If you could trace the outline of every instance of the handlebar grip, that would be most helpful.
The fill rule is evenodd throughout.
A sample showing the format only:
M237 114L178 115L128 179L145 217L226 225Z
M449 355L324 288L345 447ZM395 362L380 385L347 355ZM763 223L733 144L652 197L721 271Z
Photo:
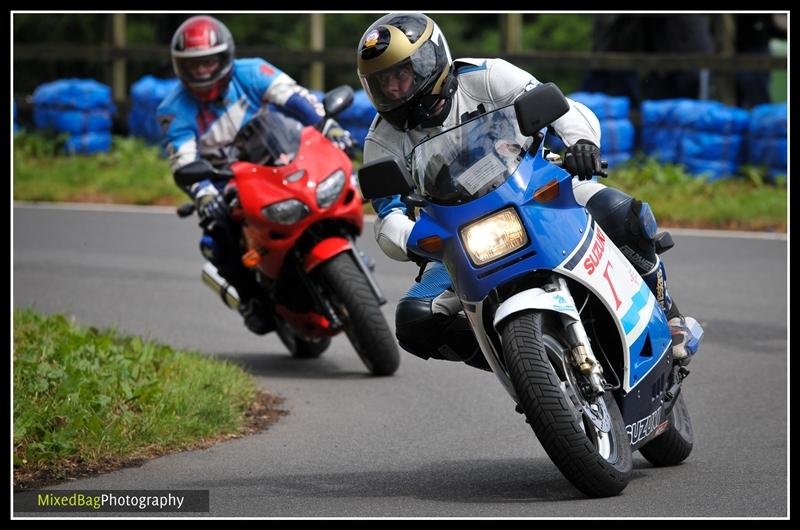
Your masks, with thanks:
M177 216L181 218L185 218L193 214L195 210L195 205L192 203L184 203L176 209Z
M607 178L609 174L605 171L608 167L608 161L606 160L600 160L600 164L601 170L595 173L595 175L605 178Z

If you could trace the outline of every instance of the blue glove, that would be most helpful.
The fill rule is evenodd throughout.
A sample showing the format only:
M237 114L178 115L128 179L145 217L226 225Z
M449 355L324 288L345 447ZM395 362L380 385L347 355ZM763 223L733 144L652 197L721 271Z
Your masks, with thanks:
M353 142L349 131L341 127L336 120L329 118L325 122L322 129L322 134L334 143L338 148L342 150L350 156L352 156L353 146Z

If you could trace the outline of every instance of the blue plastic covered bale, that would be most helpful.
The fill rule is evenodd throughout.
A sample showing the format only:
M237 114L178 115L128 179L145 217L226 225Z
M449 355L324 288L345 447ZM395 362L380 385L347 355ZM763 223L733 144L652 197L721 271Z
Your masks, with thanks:
M159 105L181 82L177 79L160 79L149 75L142 78L131 86L130 96L132 104L128 120L129 129L131 135L142 138L151 143L158 143L163 135L163 131L156 119L156 111Z
M680 160L681 137L682 133L678 117L692 106L695 101L685 98L663 100L646 100L642 102L641 109L642 130L641 145L643 151L647 154L653 156L662 162L675 163Z
M633 125L629 120L630 102L629 98L622 96L610 96L606 94L597 92L576 92L566 96L571 100L581 103L590 109L599 120L601 131L601 155L603 159L616 161L630 158L635 142L635 131ZM546 145L551 144L555 151L564 150L564 145L558 138L546 139Z
M41 85L34 91L33 102L35 106L52 107L56 109L71 109L86 110L103 108L111 111L115 110L112 100L110 87L91 79L64 79Z
M570 99L581 103L587 106L596 115L599 120L609 120L628 119L630 107L630 102L629 98L622 96L610 96L603 93L591 92L576 92L566 96Z
M108 152L111 148L112 137L110 132L90 132L83 134L70 136L65 145L65 151L70 154L88 154L100 152Z
M52 112L49 118L52 127L61 132L66 132L72 134L83 134L89 132L106 132L110 131L112 124L112 117L110 111L103 109L95 110L66 110L58 112Z
M697 175L706 174L711 181L735 175L738 171L739 165L745 160L744 137L750 118L749 113L741 109L727 106L717 101L694 101L690 103L683 103L677 118L683 129L681 141L679 162L685 165L690 173Z
M642 148L645 153L654 157L663 162L673 163L678 162L680 158L681 140L681 130L674 128L644 127L642 131Z
M614 119L601 121L601 152L607 155L622 153L630 153L634 145L634 128L632 123L627 119Z
M788 160L788 142L787 138L773 138L768 137L760 138L750 139L748 146L749 155L748 160L751 164L760 165L764 165L774 168L781 168L785 170Z
M681 98L669 100L644 101L642 105L642 146L644 151L664 162L682 163L690 173L697 175L704 173L712 180L735 174L744 159L745 151L744 135L749 123L749 113L741 109L730 107L715 101L702 101Z
M723 135L740 135L744 133L749 125L750 117L749 113L742 109L727 106L717 101L693 101L689 103L682 103L676 106L675 115L680 127L698 131L705 131Z
M633 157L631 153L614 153L616 154L603 155L602 159L606 160L610 169L629 160Z
M754 107L750 112L750 121L748 133L752 136L768 137L775 138L787 138L788 112L788 108L786 103L777 103L775 104L765 104Z
M110 150L110 132L112 124L112 115L116 110L112 100L110 87L90 79L64 79L41 85L33 93L34 113L34 122L37 128L53 130L70 134L65 150L71 153L86 153Z
M687 172L697 176L705 176L709 181L713 181L728 178L733 176L737 173L738 165L730 162L708 160L686 159L681 162L686 168Z
M615 120L608 120L600 122L601 130L601 157L606 158L614 155L627 154L627 159L631 156L634 144L634 140L635 130L632 123L626 119L619 119ZM563 152L566 148L564 144L559 137L549 132L545 138L545 146L552 151L557 152Z
M687 130L680 138L680 161L694 159L716 161L729 163L737 166L743 162L744 156L744 139L742 135L733 135L715 134L702 131Z
M748 149L747 160L749 164L767 166L768 172L768 178L773 179L777 176L787 175L788 147L787 135L788 119L788 108L786 103L758 105L751 110L751 117L748 132Z
M642 123L645 128L652 126L662 128L677 128L679 124L678 116L687 111L695 101L684 97L675 99L657 100L646 100L642 102L641 109L641 119Z

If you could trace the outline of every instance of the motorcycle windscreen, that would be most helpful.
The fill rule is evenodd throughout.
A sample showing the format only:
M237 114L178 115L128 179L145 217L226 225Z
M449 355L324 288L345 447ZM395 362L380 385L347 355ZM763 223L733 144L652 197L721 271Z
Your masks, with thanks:
M299 150L303 126L299 121L277 110L266 108L260 111L238 132L233 143L237 150L237 159L259 165L280 166L290 163L295 157Z
M478 198L499 187L515 172L532 140L521 133L518 126L513 104L485 113L454 128L449 129L418 144L412 151L412 175L421 194L434 203L446 205L462 204Z

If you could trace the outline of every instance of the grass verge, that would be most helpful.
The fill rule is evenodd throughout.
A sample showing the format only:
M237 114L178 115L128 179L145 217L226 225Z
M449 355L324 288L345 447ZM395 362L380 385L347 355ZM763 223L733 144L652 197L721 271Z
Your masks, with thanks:
M107 153L67 156L59 153L63 137L51 137L39 132L14 135L14 200L57 202L86 202L173 205L185 200L185 196L174 183L167 160L161 157L159 148L148 145L138 138L114 136L111 151Z
M286 413L278 407L282 399L259 391L250 376L235 365L108 330L79 326L62 315L44 316L30 309L19 309L14 311L13 428L14 488L21 490L137 464L155 456L175 451L206 447L216 442L261 430Z

